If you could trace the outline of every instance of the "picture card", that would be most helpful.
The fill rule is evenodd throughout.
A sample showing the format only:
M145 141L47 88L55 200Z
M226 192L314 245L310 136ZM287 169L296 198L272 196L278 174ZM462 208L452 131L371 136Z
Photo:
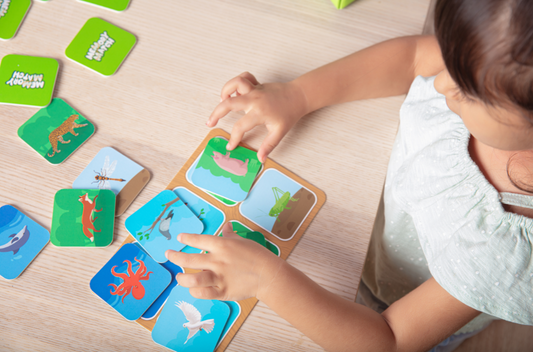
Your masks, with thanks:
M236 220L231 220L233 231L242 237L245 238L251 239L265 247L277 256L279 257L281 252L278 246L264 237L264 235L259 232L255 232L240 222Z
M180 251L185 245L177 240L177 236L181 233L202 233L204 226L197 216L193 213L175 193L169 190L164 190L125 220L125 224L126 228L142 247L147 252L159 263L166 262L165 252L168 250Z
M0 276L8 280L16 279L29 265L50 240L50 233L43 227L11 205L5 205L0 208Z
M150 173L144 168L111 147L103 147L73 183L72 188L79 189L110 189L116 196L116 216L121 216L137 196L150 180Z
M136 42L136 37L132 34L110 23L99 18L94 17L89 19L81 29L67 48L65 54L68 58L80 64L105 76L109 76L114 74L132 49ZM117 1L112 2L117 3Z
M47 161L53 164L58 164L64 161L75 151L89 138L94 134L95 129L94 125L60 98L55 98L50 105L41 109L21 126L18 130L18 136Z
M61 247L105 247L110 245L113 240L115 217L115 194L109 190L79 189L62 189L57 192L54 198L54 202L51 235L51 241L53 245Z
M225 214L219 209L200 198L184 187L178 187L172 190L199 219L203 223L204 227L203 234L213 235L218 232L225 222ZM187 253L201 253L203 250L187 246L186 246L180 251Z
M108 8L108 9L120 12L126 10L130 2L130 0L78 0L78 1L94 5L101 7Z
M126 319L131 321L139 319L142 315L162 293L171 281L171 274L141 249L134 244L129 243L122 246L95 276L90 280L90 287L93 292L112 307Z
M247 199L241 204L239 209L242 215L283 241L287 241L292 238L317 202L316 195L311 191L297 182L291 179L277 170L272 168L265 170L251 191Z
M192 183L198 187L238 203L245 199L262 165L257 158L257 153L249 149L239 146L230 152L226 148L228 141L222 138L215 137L208 142L191 176Z
M233 326L240 315L242 310L240 305L238 302L234 301L222 301L227 304L230 310L230 314L227 322L222 333L216 348L218 348L221 343L224 339L228 333L229 331Z
M178 285L172 291L152 331L152 337L155 342L172 350L177 351L214 351L221 336L230 315L230 309L227 304L221 301L213 300L205 300L197 299L190 295L189 289Z
M25 105L25 106L44 107L50 104L52 97L59 67L58 63L55 59L43 57L30 56L10 54L3 57L0 66L0 104ZM1 17L0 19L0 29L1 27Z
M18 30L31 5L31 0L0 0L0 39L7 40L13 38Z

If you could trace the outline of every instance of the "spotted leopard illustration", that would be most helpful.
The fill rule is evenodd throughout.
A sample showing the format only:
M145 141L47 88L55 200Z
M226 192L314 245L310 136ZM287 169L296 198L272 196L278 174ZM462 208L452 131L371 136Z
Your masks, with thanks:
M79 115L75 114L72 115L66 120L58 127L52 131L49 135L49 140L52 146L53 150L52 155L48 154L49 157L53 157L55 154L61 152L58 149L58 142L65 144L70 143L72 140L66 141L62 138L66 133L71 132L74 136L78 136L78 132L77 134L73 129L85 126L88 124L77 124L75 121L78 119Z

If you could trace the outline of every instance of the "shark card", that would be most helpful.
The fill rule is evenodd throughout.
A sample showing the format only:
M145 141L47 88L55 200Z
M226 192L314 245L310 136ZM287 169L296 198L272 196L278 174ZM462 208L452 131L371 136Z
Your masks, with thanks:
M120 12L126 10L130 2L130 0L78 0L78 1L94 5L101 7L108 8L108 9Z
M6 40L10 39L14 37L28 11L31 4L31 0L0 0L0 39Z

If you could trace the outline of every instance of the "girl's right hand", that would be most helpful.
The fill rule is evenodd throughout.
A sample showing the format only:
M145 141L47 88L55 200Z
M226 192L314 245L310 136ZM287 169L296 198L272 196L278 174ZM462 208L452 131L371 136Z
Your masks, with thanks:
M217 122L231 111L245 111L245 115L235 123L227 146L227 150L232 150L239 144L244 134L259 125L264 124L268 130L268 134L258 150L258 157L261 162L265 161L267 156L279 143L284 136L296 123L302 117L309 112L306 97L302 89L294 82L260 84L254 76L247 71L225 83L221 93L221 102L214 110L206 125L212 127L216 126ZM234 97L230 96L235 93Z

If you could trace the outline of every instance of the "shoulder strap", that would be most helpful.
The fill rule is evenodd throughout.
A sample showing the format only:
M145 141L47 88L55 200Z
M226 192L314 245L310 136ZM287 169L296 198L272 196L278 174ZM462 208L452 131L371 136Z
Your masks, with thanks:
M504 192L500 192L502 193L499 193L500 198L500 202L504 204L518 206L533 209L533 196Z

